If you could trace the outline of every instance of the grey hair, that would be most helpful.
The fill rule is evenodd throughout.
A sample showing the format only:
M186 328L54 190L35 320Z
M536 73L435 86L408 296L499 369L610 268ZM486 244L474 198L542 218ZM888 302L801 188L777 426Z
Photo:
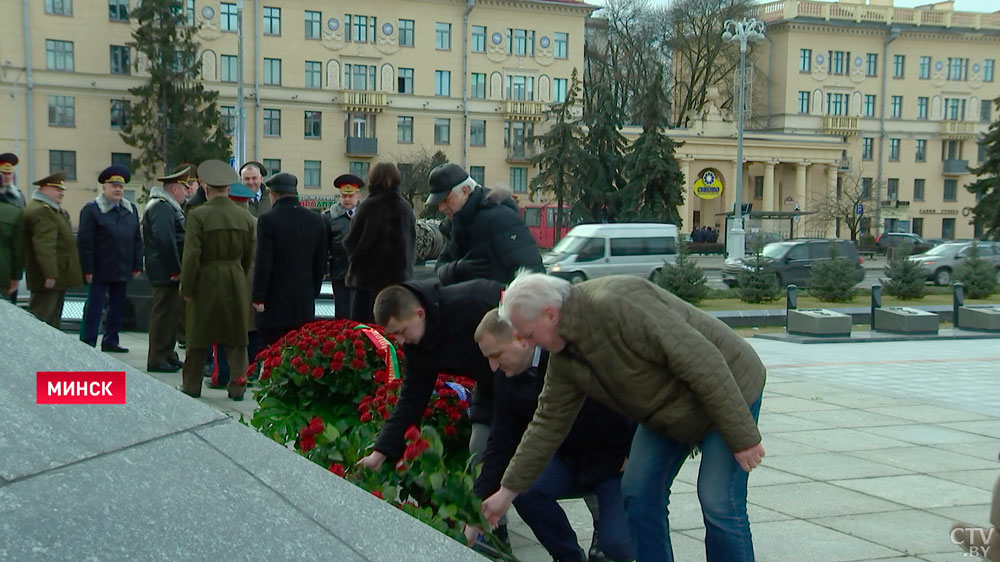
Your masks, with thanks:
M465 179L450 190L457 196L461 196L461 191L463 187L469 187L470 191L474 190L477 186L476 182L471 176Z
M499 308L499 315L501 319L509 322L511 313L516 310L521 317L527 320L537 319L544 307L551 307L560 310L571 291L572 286L568 281L558 277L521 269L513 281L508 285Z

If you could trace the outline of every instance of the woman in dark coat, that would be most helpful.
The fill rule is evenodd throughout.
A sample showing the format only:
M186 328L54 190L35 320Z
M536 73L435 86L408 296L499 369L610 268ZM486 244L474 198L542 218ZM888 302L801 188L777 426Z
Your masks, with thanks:
M379 163L372 168L368 179L369 195L359 206L343 244L349 255L349 264L345 284L354 289L354 299L351 309L351 319L360 322L373 322L372 306L375 296L384 287L412 279L415 256L415 218L412 206L398 194L401 178L398 168L392 163Z

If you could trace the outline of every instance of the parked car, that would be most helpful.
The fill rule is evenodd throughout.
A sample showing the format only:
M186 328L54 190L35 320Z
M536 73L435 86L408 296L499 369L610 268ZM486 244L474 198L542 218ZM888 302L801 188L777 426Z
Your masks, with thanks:
M838 257L850 259L855 265L855 284L860 282L864 279L863 261L853 243L847 240L814 239L775 242L764 246L760 255L765 261L767 270L774 273L780 286L794 284L800 287L807 285L812 265L818 261L831 259L834 248ZM739 262L725 264L723 270L723 282L730 287L737 287L740 273L753 267L753 257L748 257Z
M932 248L933 244L927 242L920 237L912 233L888 232L879 235L876 239L876 250L882 253L887 253L890 248L898 248L902 246L908 245L912 246L911 254L918 254L926 251Z
M963 259L967 258L972 249L973 242L951 242L938 245L922 254L910 256L907 258L922 265L928 279L938 285L947 285L951 283L954 271ZM992 242L977 242L976 244L980 255L983 259L995 265L997 280L1000 283L1000 243Z
M668 262L673 264L676 260L679 234L677 225L657 223L612 223L579 225L575 227L550 251L542 257L547 273L567 279L574 283L613 274L630 274L651 278L653 271Z

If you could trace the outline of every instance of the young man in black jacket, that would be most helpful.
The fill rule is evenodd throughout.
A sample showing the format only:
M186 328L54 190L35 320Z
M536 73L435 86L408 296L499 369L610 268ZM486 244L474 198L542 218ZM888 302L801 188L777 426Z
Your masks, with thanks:
M591 399L586 399L569 434L545 470L530 489L516 497L514 506L548 552L558 561L582 561L588 559L557 500L593 494L597 497L599 517L595 517L596 536L605 556L612 560L632 560L634 556L621 491L622 470L636 426L620 414ZM481 473L475 484L475 493L483 499L499 489L502 476L534 414L545 375L548 353L515 338L513 328L500 318L495 309L487 312L475 332L475 339L494 372L494 414Z

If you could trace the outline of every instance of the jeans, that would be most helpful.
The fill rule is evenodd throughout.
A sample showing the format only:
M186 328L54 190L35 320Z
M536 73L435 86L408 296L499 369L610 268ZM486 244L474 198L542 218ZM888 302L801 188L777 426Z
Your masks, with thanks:
M108 306L107 316L104 323L104 335L102 339L102 347L119 346L119 333L123 319L126 300L126 282L106 282L93 281L90 286L87 306L83 321L81 325L80 339L92 347L96 346L102 316L106 301Z
M517 496L513 503L518 513L529 526L539 541L556 560L586 560L587 556L581 547L565 513L556 500L581 496L592 493L597 497L600 514L597 531L600 548L610 560L632 560L634 556L622 497L622 478L620 474L602 481L591 487L583 487L576 483L577 478L572 468L557 455L551 461L529 490Z
M638 562L673 562L668 522L670 487L681 466L691 453L689 445L655 433L643 425L639 425L634 437L622 484L625 505ZM701 442L701 460L697 488L706 528L706 556L708 562L752 562L754 558L752 540L746 506L748 473L741 468L719 432L715 430L706 435ZM760 397L749 407L754 419L759 418Z

